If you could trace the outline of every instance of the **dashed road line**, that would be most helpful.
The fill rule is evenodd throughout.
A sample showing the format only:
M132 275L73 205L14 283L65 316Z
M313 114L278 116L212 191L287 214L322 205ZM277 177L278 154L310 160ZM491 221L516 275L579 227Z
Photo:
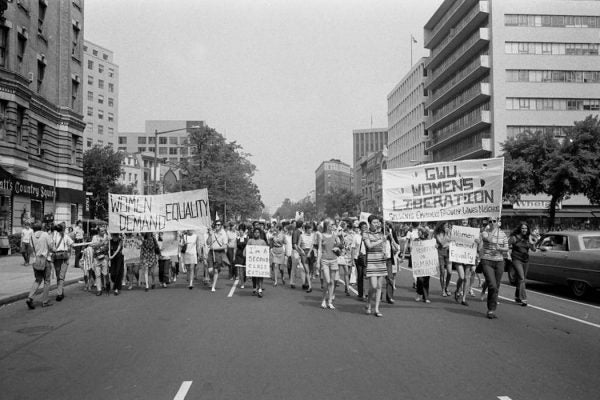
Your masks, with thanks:
M239 282L239 279L235 279L228 295L228 297L232 297Z
M184 381L181 385L177 393L174 398L174 400L184 400L192 384L192 381Z

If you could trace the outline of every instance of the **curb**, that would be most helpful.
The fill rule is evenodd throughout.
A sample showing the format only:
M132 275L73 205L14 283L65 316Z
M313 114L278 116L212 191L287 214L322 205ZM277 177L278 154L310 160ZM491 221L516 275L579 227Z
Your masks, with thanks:
M0 299L0 307L22 300L27 298L29 293L28 291L13 295ZM65 280L64 287L66 287L76 283L81 279L79 278L73 278L75 279ZM50 287L50 292L57 288L57 284L52 284Z

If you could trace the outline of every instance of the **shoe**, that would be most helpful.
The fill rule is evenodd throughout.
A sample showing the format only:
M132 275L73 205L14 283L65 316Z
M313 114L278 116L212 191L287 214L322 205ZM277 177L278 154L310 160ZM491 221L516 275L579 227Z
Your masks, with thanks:
M57 295L56 300L58 302L62 301L64 297L64 294L60 294L62 295Z
M460 304L464 306L469 306L469 304L465 301L461 301Z
M97 291L96 296L101 296L103 293L103 291Z
M348 291L345 292L346 296L351 296L350 292Z
M35 309L35 307L33 303L33 299L32 298L28 298L26 301L26 303L29 309L31 310Z
M394 304L396 302L392 299L390 299L386 301L388 302L386 303L390 304Z
M115 296L119 295L119 291L116 289L115 291L114 289L114 294Z
M416 303L417 302L421 302L423 300L421 296L419 296L415 298Z
M274 282L273 286L275 287L279 284L277 282Z
M369 308L367 308L365 312L367 315L371 315L372 313L371 309Z
M132 290L133 286L131 285L129 285L127 289L130 290Z
M258 297L261 298L263 297L263 293L261 289L260 288L257 294Z
M515 303L520 304L522 303L522 300L517 298L514 299Z
M191 290L195 287L193 286L189 286L188 289Z
M308 288L306 291L306 293L311 293L312 292L312 288Z
M330 302L327 306L328 309L334 310L336 309L334 305L331 303Z
M522 301L521 304L522 307L526 307L528 305L527 301Z
M147 286L144 290L146 291L144 292L148 292L149 290L149 289Z
M242 285L241 284L240 289L244 289L245 287L246 286Z
M152 284L151 287L151 289L155 289L155 284Z
M211 292L216 292L215 288L211 288Z
M456 291L454 293L454 298L456 303L459 303L460 299L459 301L459 293L460 292Z
M290 284L290 287L291 289L295 289L296 286L292 284L291 286Z
M321 304L321 308L324 309L328 308L327 307L327 305L325 301L324 300Z
M497 317L497 315L492 311L488 311L486 315L488 319L496 319Z
M470 290L468 295L471 297L475 297L475 295L472 289Z
M383 317L382 313L379 312L375 312L375 316L378 317Z
M448 295L446 291L443 291L442 293L442 297L447 297Z
M427 300L426 298L425 303L430 304L431 302L428 298Z
M252 293L253 296L256 296L257 294L257 292L255 288Z
M52 306L53 304L49 302L44 302L46 303L42 303L42 308L44 308Z

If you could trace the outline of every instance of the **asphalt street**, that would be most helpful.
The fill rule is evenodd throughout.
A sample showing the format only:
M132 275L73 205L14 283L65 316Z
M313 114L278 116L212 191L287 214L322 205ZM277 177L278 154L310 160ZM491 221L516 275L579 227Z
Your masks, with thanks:
M22 301L0 308L0 398L5 399L288 399L446 399L557 400L598 398L600 362L600 307L548 295L529 292L530 307L521 307L511 302L513 288L504 286L496 320L485 319L485 303L473 297L468 308L440 296L439 285L432 279L432 304L415 303L409 271L401 272L395 305L382 305L383 318L365 315L364 304L353 297L345 297L341 287L337 290L336 310L321 310L319 283L311 294L284 286L272 287L267 279L264 299L254 297L250 288L231 290L232 282L222 278L215 293L200 285L189 291L182 281L166 289L124 291L120 296L95 296L74 285L67 288L65 300L48 308L29 311Z

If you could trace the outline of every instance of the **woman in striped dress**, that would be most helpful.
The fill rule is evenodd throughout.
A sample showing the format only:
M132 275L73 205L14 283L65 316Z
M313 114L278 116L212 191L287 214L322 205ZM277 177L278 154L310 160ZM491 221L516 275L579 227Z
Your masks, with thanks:
M370 215L368 219L370 227L369 231L363 233L363 238L367 251L367 263L365 276L369 281L370 287L368 293L366 313L371 314L371 310L372 300L374 300L375 310L375 316L382 317L379 308L381 298L382 284L384 278L387 274L387 268L384 250L384 246L386 239L382 229L381 222L378 217L374 215Z

